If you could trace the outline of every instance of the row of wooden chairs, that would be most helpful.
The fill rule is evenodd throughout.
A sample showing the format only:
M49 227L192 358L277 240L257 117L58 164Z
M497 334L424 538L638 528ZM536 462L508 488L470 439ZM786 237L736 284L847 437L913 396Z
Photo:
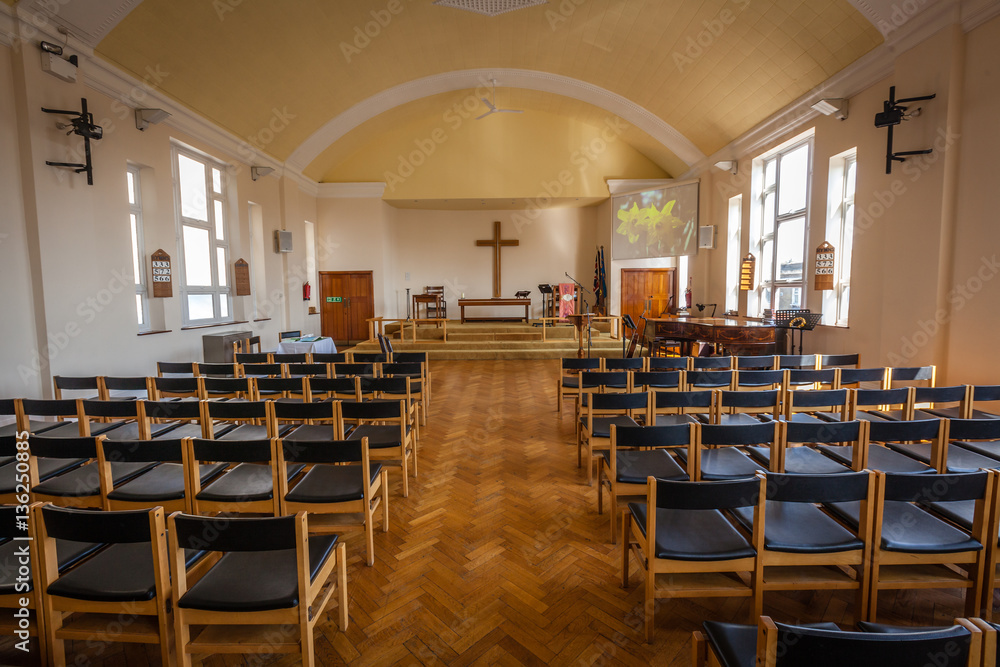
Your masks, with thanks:
M622 586L627 588L632 555L645 578L645 632L647 641L652 640L656 599L686 597L750 597L751 622L760 616L767 590L849 590L855 592L855 620L876 620L879 593L886 590L943 588L964 590L966 616L991 615L993 593L1000 579L996 573L998 525L998 470L983 470L971 473L927 475L897 474L864 470L834 475L759 473L752 479L710 482L664 480L647 477L644 502L631 502L622 513ZM956 502L970 511L973 520L968 529L950 519Z
M307 439L322 441L357 440L368 436L373 459L402 471L403 496L408 496L410 469L416 478L418 472L419 432L417 404L385 397L369 401L337 400L316 403L269 401L71 401L16 399L15 404L19 430L36 441L39 436L51 438L106 436L108 440L130 441L168 438L173 440L189 437L209 439L250 440L279 437L292 440ZM76 418L76 423L32 422L32 416ZM17 437L10 435L1 440L10 451ZM0 457L15 455L0 452ZM0 482L0 492L7 487ZM93 421L94 417L108 421Z
M204 517L175 512L167 516L163 508L98 512L34 503L26 516L17 505L0 507L0 579L15 592L0 594L1 605L27 647L29 631L38 638L41 664L67 665L65 640L158 644L162 665L192 665L192 654L237 653L298 653L302 665L315 666L314 628L336 595L340 630L346 631L349 623L345 547L336 535L314 535L305 512L279 517ZM34 624L13 615L19 608L33 611ZM16 525L24 521L26 532Z
M999 626L979 618L957 618L951 627L912 628L865 622L858 623L858 631L844 631L832 623L793 625L776 622L768 616L761 616L755 625L743 625L706 621L702 631L693 632L691 664L695 667L731 667L735 665L756 665L760 667L799 667L803 665L933 665L937 667L995 667Z

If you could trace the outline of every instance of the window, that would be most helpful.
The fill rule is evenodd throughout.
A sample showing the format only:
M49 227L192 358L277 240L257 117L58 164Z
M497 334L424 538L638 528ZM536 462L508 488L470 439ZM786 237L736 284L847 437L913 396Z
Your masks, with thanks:
M142 210L140 190L140 172L139 167L128 165L126 173L128 196L132 254L132 265L135 284L135 294L136 314L139 331L150 331L150 323L148 297L145 271Z
M308 221L304 221L305 233L306 257L306 265L305 269L306 275L305 280L309 281L312 291L314 294L312 303L317 303L319 296L319 286L317 270L316 253L316 244L315 227L313 223Z
M677 264L677 285L679 293L677 296L677 308L687 310L686 303L686 291L690 284L689 267L690 269L689 256L681 255L676 258Z
M254 310L254 319L259 321L270 317L270 307L267 303L266 286L265 257L263 222L263 214L261 205L249 201L249 209L252 279L252 287Z
M851 266L854 230L854 202L856 182L857 160L856 147L830 159L828 206L826 238L834 247L834 290L824 292L823 324L842 326L848 326L850 295Z
M174 150L175 192L179 221L180 268L177 274L182 300L183 322L187 325L195 325L231 321L231 296L228 281L229 238L226 217L224 164L175 146Z
M740 253L742 217L742 195L737 195L729 199L729 205L726 258L726 284L725 311L734 313L738 312L739 298L739 287L741 254Z
M812 134L811 129L804 138L800 137L771 153L754 160L754 188L755 214L751 220L751 251L757 258L758 277L756 290L750 293L747 305L747 316L764 317L765 311L805 308L805 246L808 235L808 207L811 166Z

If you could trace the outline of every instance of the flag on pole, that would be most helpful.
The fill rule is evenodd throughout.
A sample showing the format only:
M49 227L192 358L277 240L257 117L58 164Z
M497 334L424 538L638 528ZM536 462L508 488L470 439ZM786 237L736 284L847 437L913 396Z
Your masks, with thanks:
M595 268L594 291L596 304L596 308L604 309L607 295L606 274L605 269L604 252L603 245L597 251L595 259Z

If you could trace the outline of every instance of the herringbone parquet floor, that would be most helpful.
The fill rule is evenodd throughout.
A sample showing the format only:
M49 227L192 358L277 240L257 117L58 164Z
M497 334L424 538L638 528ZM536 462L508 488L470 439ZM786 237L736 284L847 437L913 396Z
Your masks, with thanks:
M597 514L595 488L588 487L577 467L571 406L560 421L556 416L554 390L559 361L434 361L434 396L427 427L421 431L420 476L405 500L399 493L398 473L392 477L390 532L376 532L376 564L366 568L361 538L349 538L350 628L339 633L334 609L320 625L316 644L320 665L448 665L688 665L691 633L705 618L747 623L748 603L742 600L681 600L663 604L657 612L656 642L647 646L641 639L642 589L634 566L630 590L620 588L619 549L608 542L608 519ZM962 608L957 594L908 592L883 596L879 621L947 625ZM849 625L852 599L844 593L768 594L764 611L784 621L825 619ZM77 641L69 646L69 663L116 667L160 664L156 651L139 646L88 647ZM296 659L274 656L217 656L204 661L204 665L295 665Z

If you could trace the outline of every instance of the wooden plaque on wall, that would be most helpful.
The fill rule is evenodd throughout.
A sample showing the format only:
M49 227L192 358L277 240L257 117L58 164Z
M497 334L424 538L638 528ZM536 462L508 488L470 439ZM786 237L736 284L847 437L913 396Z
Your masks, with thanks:
M151 256L152 281L153 291L152 296L155 298L172 297L172 269L170 256L163 249L157 249Z
M250 275L249 264L242 257L234 262L234 272L235 296L246 296L251 294Z
M748 253L741 261L740 272L739 287L740 291L752 291L754 288L755 266L755 258L752 253Z
M834 265L835 250L833 246L827 242L823 242L816 250L814 290L834 290Z

